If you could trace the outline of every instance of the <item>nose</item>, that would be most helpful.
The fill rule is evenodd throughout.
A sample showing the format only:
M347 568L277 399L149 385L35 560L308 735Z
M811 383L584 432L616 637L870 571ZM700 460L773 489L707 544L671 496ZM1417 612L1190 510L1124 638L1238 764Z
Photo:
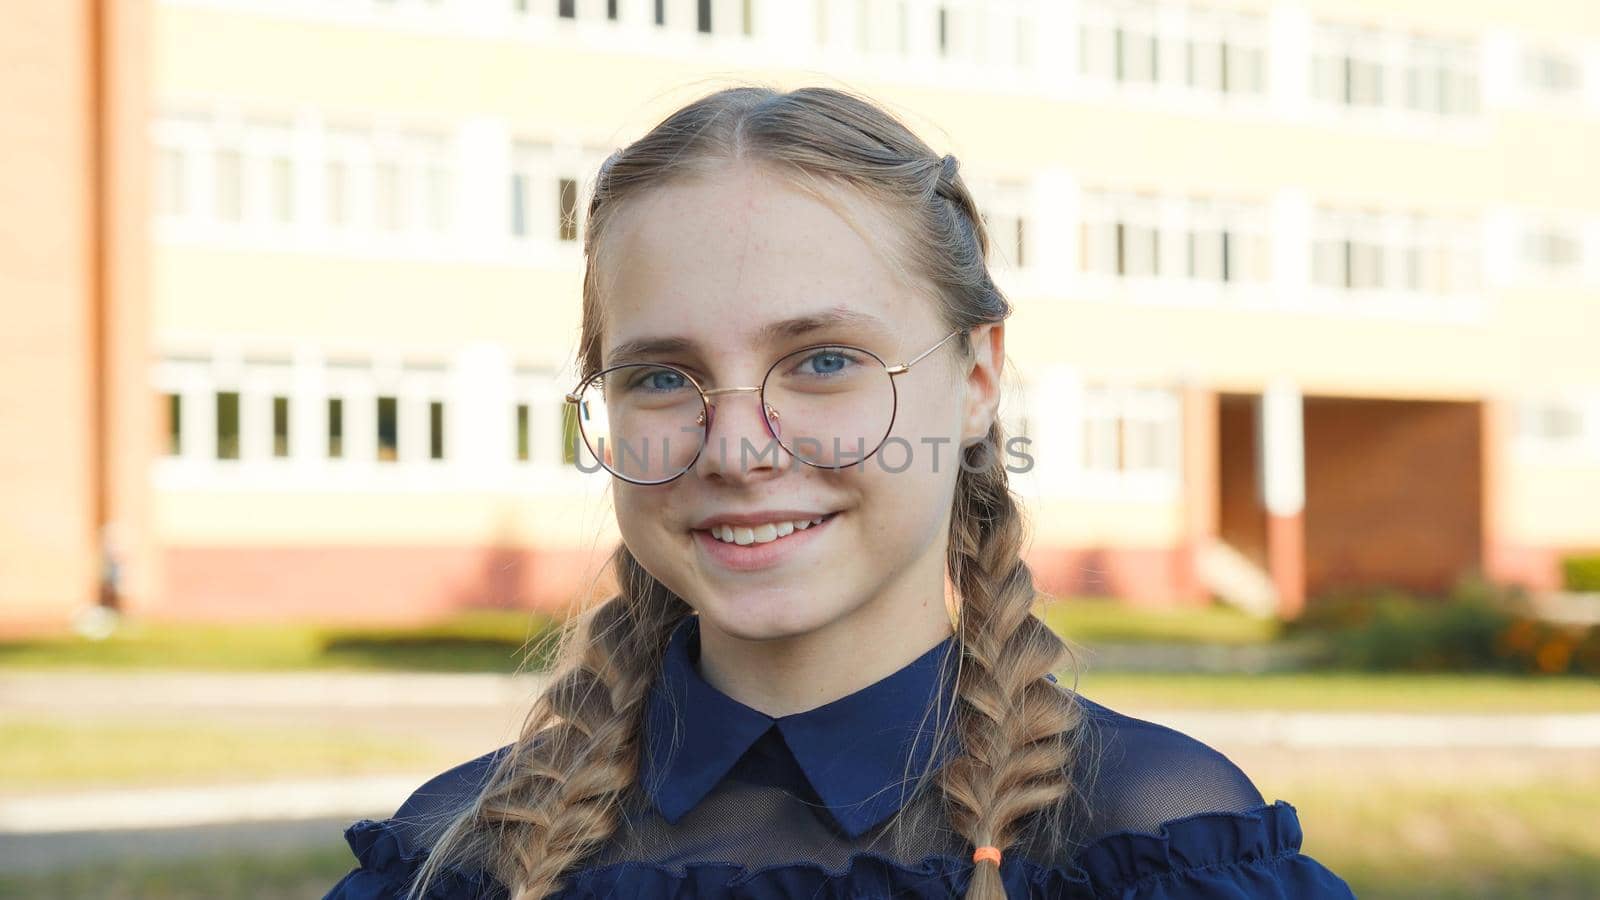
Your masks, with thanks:
M734 480L755 477L777 469L782 463L783 450L775 438L781 433L777 411L767 407L765 416L757 387L721 390L709 398L706 413L705 444L695 464L697 474L704 478L714 476ZM752 403L747 403L733 395L749 392Z

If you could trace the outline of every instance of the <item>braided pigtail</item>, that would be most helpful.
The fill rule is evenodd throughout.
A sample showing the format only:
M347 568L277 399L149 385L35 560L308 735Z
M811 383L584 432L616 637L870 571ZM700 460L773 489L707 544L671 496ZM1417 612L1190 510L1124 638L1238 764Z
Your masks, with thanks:
M953 827L973 845L975 867L965 896L970 900L1002 900L1006 896L1000 876L1000 855L1019 838L1025 818L1036 812L1061 809L1074 788L1069 772L1082 712L1069 695L1045 677L1070 658L1068 646L1033 612L1036 593L1029 568L1020 557L1025 525L1011 492L999 448L1004 446L1002 425L996 421L984 441L964 450L964 468L958 478L948 557L949 568L960 599L958 633L963 655L958 683L956 727L964 751L944 769L941 780Z
M512 900L538 900L562 888L561 875L593 852L620 827L620 797L638 779L644 704L671 631L692 610L644 569L622 543L612 558L620 587L619 593L581 616L566 643L552 682L535 703L518 741L501 761L472 808L443 835L417 877L412 897L425 897L427 884L446 861L477 855L479 863L512 889Z

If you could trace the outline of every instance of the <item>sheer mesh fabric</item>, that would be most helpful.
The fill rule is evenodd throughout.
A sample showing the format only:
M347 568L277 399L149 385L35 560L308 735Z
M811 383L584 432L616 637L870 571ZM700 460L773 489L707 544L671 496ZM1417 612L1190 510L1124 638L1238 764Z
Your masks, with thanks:
M748 869L806 863L841 872L852 854L868 851L909 867L931 856L970 858L972 846L949 829L942 796L932 783L913 795L897 815L852 841L833 822L774 728L761 738L709 795L673 825L660 816L637 787L623 798L623 825L587 863L591 867L632 860L677 869L696 862L732 864ZM1123 832L1155 833L1164 822L1202 813L1248 811L1263 805L1263 798L1245 774L1221 753L1171 728L1123 715L1078 695L1085 716L1074 764L1076 792L1059 807L1036 815L1024 825L1023 838L1005 852L1047 867L1061 866L1100 837ZM438 775L417 790L393 816L404 844L413 851L430 847L449 818L472 802L503 748Z

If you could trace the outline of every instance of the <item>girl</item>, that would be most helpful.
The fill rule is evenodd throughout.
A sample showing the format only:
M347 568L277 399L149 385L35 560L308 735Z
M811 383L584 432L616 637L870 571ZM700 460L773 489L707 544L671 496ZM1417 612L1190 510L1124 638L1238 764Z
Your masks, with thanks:
M518 741L428 781L389 820L356 822L345 834L361 863L328 893L335 900L388 898L1187 897L1350 898L1345 882L1304 854L1294 806L1265 800L1228 758L1184 734L1108 710L1054 680L1072 654L1033 612L1037 593L1020 553L1025 527L1006 480L1017 461L997 419L1008 304L988 274L989 237L952 156L941 157L875 104L835 89L732 87L690 103L602 165L588 210L579 385L572 392L586 448L609 470L622 542L612 558L620 593L581 616Z

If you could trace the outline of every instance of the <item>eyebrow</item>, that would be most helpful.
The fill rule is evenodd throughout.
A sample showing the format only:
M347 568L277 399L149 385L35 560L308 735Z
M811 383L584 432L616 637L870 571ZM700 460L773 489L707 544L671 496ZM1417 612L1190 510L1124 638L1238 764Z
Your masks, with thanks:
M819 312L773 322L761 328L756 335L757 342L766 343L793 338L834 327L857 327L870 328L886 334L893 331L881 318L840 305ZM647 357L693 352L697 345L693 339L673 336L625 341L610 349L606 365L614 365Z

